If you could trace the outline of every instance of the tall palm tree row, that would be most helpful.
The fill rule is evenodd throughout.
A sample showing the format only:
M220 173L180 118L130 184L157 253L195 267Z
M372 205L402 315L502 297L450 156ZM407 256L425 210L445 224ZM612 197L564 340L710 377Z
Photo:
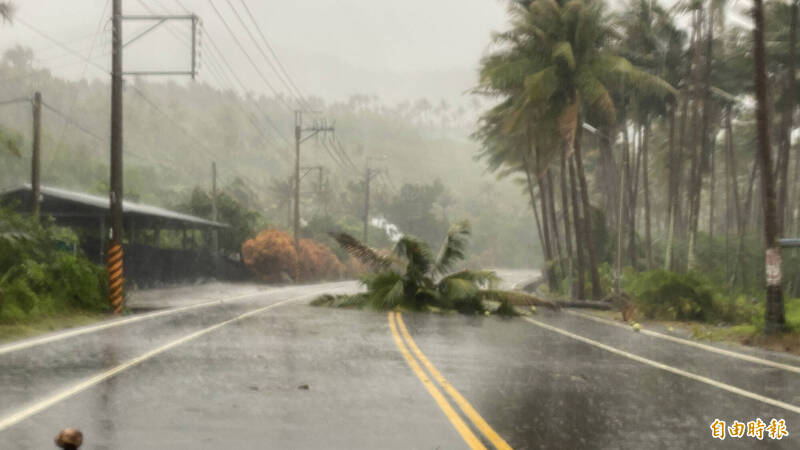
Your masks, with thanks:
M752 248L757 229L763 228L773 273L779 259L777 237L800 231L800 154L792 145L796 109L795 66L798 2L760 1L746 7L722 0L686 0L670 3L647 0L630 0L615 12L610 12L606 0L507 0L509 27L494 35L490 49L482 59L475 93L494 99L493 105L481 116L474 137L483 145L478 155L499 177L514 176L525 186L545 261L544 270L549 287L579 299L604 297L602 263L614 265L617 282L625 265L637 270L653 270L721 272L720 280L742 289L764 283L753 275ZM768 294L768 330L781 329L783 306L776 293ZM762 10L757 30L729 20L732 11L741 13ZM767 86L778 86L781 95L767 96ZM800 296L800 274L792 286ZM715 236L724 235L723 251ZM713 257L724 257L724 269ZM780 118L770 126L769 116Z
M615 97L626 101L622 92L632 95L651 95L665 100L676 95L675 89L662 79L637 68L616 50L618 38L602 2L585 0L560 1L536 0L531 2L512 2L509 6L512 28L494 37L500 49L486 56L482 62L478 92L499 98L498 104L484 115L476 135L484 144L481 156L487 159L491 169L504 169L500 174L508 174L521 169L530 177L541 180L539 193L542 205L547 204L548 190L556 187L548 176L559 156L565 160L560 169L561 180L570 179L570 195L562 195L561 213L567 226L571 209L573 230L564 229L565 248L573 248L574 254L567 255L571 273L562 273L561 277L574 279L573 295L584 298L584 281L588 273L592 298L599 299L602 295L598 271L599 258L593 233L595 226L581 138L585 123L589 122L605 130L613 129L619 116ZM551 241L558 234L542 225L541 231L549 275L552 280L554 265ZM547 224L544 212L542 218L539 222ZM576 245L572 247L571 240L574 235ZM559 227L555 220L552 229Z

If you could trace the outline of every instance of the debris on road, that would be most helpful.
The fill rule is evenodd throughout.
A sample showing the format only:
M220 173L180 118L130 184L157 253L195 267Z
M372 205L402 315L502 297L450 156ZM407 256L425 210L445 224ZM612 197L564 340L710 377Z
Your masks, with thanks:
M67 450L76 450L83 444L83 437L82 432L74 428L66 428L59 432L59 433L55 439L55 443L57 447Z

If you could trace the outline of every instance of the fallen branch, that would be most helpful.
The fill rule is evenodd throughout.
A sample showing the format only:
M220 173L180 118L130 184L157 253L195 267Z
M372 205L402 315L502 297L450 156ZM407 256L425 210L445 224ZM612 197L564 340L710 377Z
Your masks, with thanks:
M605 310L609 310L613 309L614 304L607 302L601 301L579 300L565 300L556 302L562 307L579 308L590 309Z
M541 306L556 310L560 309L560 305L556 302L538 297L530 294L514 291L492 290L481 291L488 299L507 303L513 306Z

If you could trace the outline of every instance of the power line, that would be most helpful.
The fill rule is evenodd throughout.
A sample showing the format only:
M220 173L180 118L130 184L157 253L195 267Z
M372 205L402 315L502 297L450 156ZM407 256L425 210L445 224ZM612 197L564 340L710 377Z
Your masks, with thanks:
M129 84L128 86L132 88L148 105L175 125L175 127L195 143L197 144L198 148L204 151L206 155L213 161L217 160L217 154L203 142L189 132L175 119L164 111L155 103L151 100L137 87L135 85ZM246 176L238 172L237 171L239 177L250 182L256 187L260 184ZM234 169L232 172L236 172Z
M100 33L107 9L111 0L106 0L104 7L99 20L88 56L82 70L80 78L83 79L86 73L87 68L93 52L97 37ZM77 101L78 96L80 91L75 88L68 115L66 116L71 117L74 111ZM66 122L62 128L55 149L56 153L60 150L64 135L69 122Z
M247 96L247 90L244 84L233 69L217 46L215 42L206 30L206 36L208 41L211 45L208 55L214 58L219 58L242 90L244 96ZM282 131L269 117L261 108L259 104L254 100L253 102L261 114L262 116L273 129L286 146L288 151L291 147L291 145ZM217 53L213 53L211 49Z
M358 168L353 162L350 158L345 149L339 140L333 140L332 142L334 149L337 149L339 153L347 162L354 170L358 171Z
M65 50L70 53L85 61L89 64L105 73L110 75L110 71L106 70L106 69L90 60L85 58L84 56L68 47L37 28L29 24L25 21L16 16L15 21L23 25L41 36Z
M262 39L288 81L295 90L299 98L305 105L306 109L312 109L304 94L293 81L292 77L288 72L275 51L264 34L244 0L240 0L240 1Z
M279 69L272 62L258 41L233 5L230 0L226 0L227 4L234 13L239 22L245 30L259 52L260 52L264 59L276 74L281 82L288 91L290 96L296 96L295 101L297 102L300 109L310 109L308 105L302 100L302 97L295 95L290 84L283 78ZM256 26L258 28L257 23Z
M21 97L19 98L12 99L1 101L0 102L0 106L4 105L20 103L26 102L30 102L32 98L26 97Z
M324 140L321 143L323 147L331 158L335 163L338 167L344 170L348 170L349 168L341 162Z
M43 101L42 100L42 105L49 110L59 116L63 119L69 124L73 126L88 135L94 138L99 141L104 142L108 142L107 138L103 138L92 132L76 122L68 115L59 110L54 107Z
M209 0L209 3L216 14L243 53L267 86L273 93L286 107L289 111L293 111L292 107L278 92L263 73L250 55L246 50L241 42L215 5L214 5L213 1Z
M265 143L279 148L278 144L276 143L263 132L252 112L246 110L243 105L239 102L238 99L232 101L245 115L250 123ZM220 73L224 74L224 72L220 72L220 69L218 65L216 67L210 64L209 65L209 71L217 80L221 86L225 86L225 84L220 78ZM285 161L289 162L290 156L281 151L277 152ZM209 58L209 62L214 61ZM213 62L216 66L216 61Z

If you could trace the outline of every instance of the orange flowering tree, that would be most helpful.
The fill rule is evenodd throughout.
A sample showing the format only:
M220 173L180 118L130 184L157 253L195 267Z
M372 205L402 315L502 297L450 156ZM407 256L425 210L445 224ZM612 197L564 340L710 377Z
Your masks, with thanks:
M298 259L300 277L304 280L339 279L342 275L344 270L342 265L329 247L324 244L308 239L300 239Z
M292 238L285 232L274 229L269 229L259 233L254 239L247 240L242 246L242 255L245 266L260 280L270 282L285 281L287 276L294 279L298 262L298 256L295 251Z

